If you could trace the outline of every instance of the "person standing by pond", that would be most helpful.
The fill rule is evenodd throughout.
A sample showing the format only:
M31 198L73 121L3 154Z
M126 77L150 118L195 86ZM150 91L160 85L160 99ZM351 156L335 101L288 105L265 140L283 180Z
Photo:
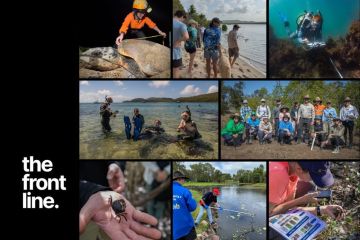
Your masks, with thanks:
M210 78L211 72L211 65L212 65L214 73L214 78L217 78L217 65L219 57L220 40L221 36L221 32L219 28L221 22L219 18L215 17L216 18L213 18L208 28L205 29L203 37L204 47L204 57L206 61L207 78Z
M197 236L194 224L194 221L192 217L191 212L195 211L197 204L190 191L186 188L182 186L188 178L183 173L179 171L175 171L173 174L173 220L172 225L173 233L173 239L178 240L196 240Z
M237 41L237 32L240 27L240 26L236 24L233 26L233 30L230 31L228 35L228 44L229 60L231 67L232 67L236 60L239 56L239 47Z
M195 226L197 226L199 224L204 212L204 208L206 210L209 221L211 225L214 225L215 223L213 220L210 206L211 204L215 204L215 207L220 208L220 206L217 202L217 196L221 195L220 194L220 192L218 188L214 188L212 192L208 192L203 195L199 202L200 206L200 210L197 217L195 222Z

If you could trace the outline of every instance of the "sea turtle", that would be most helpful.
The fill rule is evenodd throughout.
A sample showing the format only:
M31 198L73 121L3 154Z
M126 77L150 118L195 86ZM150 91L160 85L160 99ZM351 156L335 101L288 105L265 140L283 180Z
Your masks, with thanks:
M116 49L111 47L98 47L96 48L91 48L85 51L80 53L79 66L79 73L81 78L142 78L147 77L141 70L135 60L124 56L120 55Z
M148 76L158 75L159 74L170 69L170 49L167 47L157 43L150 41L146 40L132 39L127 39L122 41L118 48L118 52L122 55L134 59L139 66L142 72L143 72Z

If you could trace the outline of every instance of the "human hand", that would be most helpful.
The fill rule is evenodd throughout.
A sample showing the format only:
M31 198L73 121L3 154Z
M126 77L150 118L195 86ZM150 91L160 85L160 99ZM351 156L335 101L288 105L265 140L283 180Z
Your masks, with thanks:
M344 218L345 215L344 210L341 206L337 205L325 205L327 206L322 206L320 207L320 211L321 215L324 215L329 216L334 219L339 220L343 218Z
M317 203L319 201L314 197L317 197L319 193L317 192L310 192L312 193L308 193L303 196L297 199L301 200L300 201L300 204Z
M239 137L238 136L238 134L233 134L232 136L235 138Z
M109 186L112 190L118 193L122 193L125 189L125 183L123 173L119 166L117 164L113 163L109 165L107 174L107 178Z
M165 38L166 37L166 33L165 33L161 31L159 31L159 34L163 36Z
M113 240L122 240L139 239L143 240L148 239L159 239L161 236L161 232L154 228L145 226L142 224L157 225L157 219L150 215L139 211L134 208L129 201L128 201L121 195L112 191L102 191L96 193L91 196L81 210L79 215L80 233L84 231L87 224L92 220ZM126 204L125 213L126 219L123 217L119 220L111 206L110 199L112 197L112 201L123 199Z
M311 120L310 125L314 125L314 121L312 121Z
M168 176L168 173L166 171L162 170L158 170L156 173L156 174L155 178L157 182L162 182L166 180Z
M116 45L120 45L123 39L124 35L122 32L116 39Z

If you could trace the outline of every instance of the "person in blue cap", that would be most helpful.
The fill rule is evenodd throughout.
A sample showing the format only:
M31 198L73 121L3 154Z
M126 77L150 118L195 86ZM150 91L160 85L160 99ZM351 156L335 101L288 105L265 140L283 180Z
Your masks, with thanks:
M325 205L314 207L302 207L310 203L317 203L318 192L310 192L316 190L310 182L312 182L318 187L323 188L327 188L334 184L334 179L330 169L330 161L292 161L290 162L269 162L269 216L285 213L291 209L298 209L306 211L318 216L327 216L339 220L344 216L342 207L338 205Z
M175 171L173 174L173 221L172 225L173 233L173 239L178 240L196 240L197 236L195 228L194 221L192 217L191 212L195 211L197 205L196 200L192 196L191 192L186 188L182 186L188 178L183 173L179 171Z

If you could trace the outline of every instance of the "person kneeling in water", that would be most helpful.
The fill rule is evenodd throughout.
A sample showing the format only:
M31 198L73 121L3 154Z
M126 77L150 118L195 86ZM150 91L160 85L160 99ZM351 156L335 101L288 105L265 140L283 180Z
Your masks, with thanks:
M191 140L201 138L201 136L197 128L197 126L195 122L191 120L191 114L190 110L185 110L181 115L182 120L181 120L179 125L177 129L178 132L181 132L181 134L177 136L179 140Z

